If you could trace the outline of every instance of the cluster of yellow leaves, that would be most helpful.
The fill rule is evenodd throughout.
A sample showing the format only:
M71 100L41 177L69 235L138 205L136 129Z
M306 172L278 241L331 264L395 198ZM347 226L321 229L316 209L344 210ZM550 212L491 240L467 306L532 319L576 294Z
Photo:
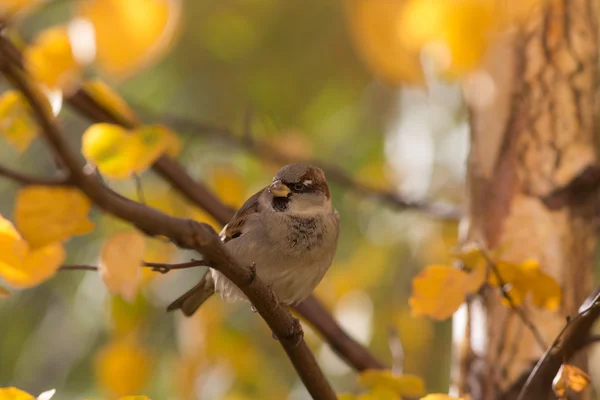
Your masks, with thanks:
M93 228L93 224L87 219L91 206L89 200L81 193L77 189L71 188L35 186L30 186L21 190L17 195L15 211L16 228L10 221L0 215L0 276L11 286L24 288L34 286L52 277L65 259L65 253L62 243L74 235L80 235L90 232Z
M368 66L378 75L392 83L423 83L424 79L420 58L423 49L433 57L441 71L448 76L456 77L461 76L477 67L496 34L527 17L544 0L525 0L517 2L510 2L503 0L348 0L348 12L350 27L357 47Z
M180 143L176 135L165 127L160 125L146 126L130 131L116 125L105 123L99 123L93 125L85 131L82 140L82 153L90 163L98 167L101 173L108 178L117 179L125 179L145 170L164 153L174 156L180 151Z
M30 394L14 387L5 387L0 389L0 400L36 400L36 398ZM50 390L40 394L37 398L37 400L50 400L53 396L55 394L55 390ZM146 396L127 396L119 398L119 400L151 400Z
M579 368L569 364L562 364L553 381L552 387L554 392L559 399L567 399L567 389L570 389L578 393L582 391L590 385L591 377Z
M413 292L409 301L413 315L426 316L437 319L445 319L451 316L465 300L466 296L475 293L486 283L492 286L499 286L504 283L504 289L515 305L520 305L530 292L534 305L553 311L559 307L561 299L561 292L560 287L556 281L541 270L538 262L531 260L527 260L521 263L514 263L501 260L494 261L494 268L492 268L485 254L477 248L471 248L466 251L455 255L456 259L462 264L463 269L450 265L432 265L425 268L418 276L413 279Z
M364 387L368 389L368 392L359 395L349 394L343 394L338 396L338 400L400 400L402 396L415 398L424 394L425 388L423 380L418 376L407 374L396 374L389 370L366 370L359 375L359 383ZM431 394L419 398L422 400L461 400L450 396L442 394Z
M89 0L78 5L75 18L66 25L52 27L40 33L33 43L25 52L25 64L27 69L36 80L49 89L68 91L76 87L84 67L89 63L95 61L102 70L114 76L122 77L138 70L161 55L173 41L178 28L181 11L181 0L130 0L125 2L118 0ZM8 2L8 11L17 10L34 1L13 1Z

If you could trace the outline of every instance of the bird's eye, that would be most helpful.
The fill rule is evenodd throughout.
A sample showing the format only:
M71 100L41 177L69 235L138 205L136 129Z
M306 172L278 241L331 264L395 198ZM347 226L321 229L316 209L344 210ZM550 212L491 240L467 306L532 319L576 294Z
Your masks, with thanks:
M303 190L304 190L305 186L304 184L300 183L295 183L293 187L294 190L299 192Z

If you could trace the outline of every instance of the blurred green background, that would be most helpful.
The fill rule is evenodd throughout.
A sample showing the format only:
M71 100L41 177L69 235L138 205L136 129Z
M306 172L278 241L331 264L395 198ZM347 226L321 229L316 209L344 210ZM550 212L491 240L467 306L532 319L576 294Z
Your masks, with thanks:
M386 185L410 199L436 198L458 204L462 203L468 131L459 88L433 81L428 90L389 87L373 77L359 58L351 41L343 1L319 2L260 0L184 1L182 24L177 42L164 58L125 81L106 80L149 122L167 122L172 115L229 128L242 135L245 114L251 110L253 136L295 157L315 157L340 166L361 181L374 186ZM15 386L34 394L56 387L55 399L108 399L125 394L144 394L154 399L181 400L305 399L309 397L285 355L260 317L244 305L231 305L213 297L192 320L164 312L166 305L190 287L204 272L198 269L148 275L147 282L132 305L108 294L96 272L62 272L38 287L13 293L11 298L0 300L0 386ZM342 232L336 261L316 292L349 333L390 366L393 362L388 343L389 328L395 328L404 347L404 371L425 377L428 392L448 390L451 334L451 323L411 318L408 306L412 278L425 264L446 261L457 234L457 224L437 221L416 211L400 211L358 195L331 181L334 203L342 218ZM185 147L179 159L193 177L210 185L228 203L235 207L268 182L280 165L271 164L225 141L187 129L177 131ZM124 227L95 211L96 231L68 242L68 263L97 265L99 250L107 236ZM171 213L206 220L206 215L191 206L150 171L141 176L147 202ZM307 327L306 338L337 393L356 390L356 375ZM40 140L20 156L3 144L0 148L1 163L22 171L43 174L54 169L53 159ZM43 28L69 20L73 1L56 0L42 7L22 22L20 31L28 42ZM61 123L76 149L88 122L66 109L61 112ZM11 218L17 185L0 178L0 213ZM192 253L168 250L170 262L190 260ZM136 197L133 181L113 186L125 195Z

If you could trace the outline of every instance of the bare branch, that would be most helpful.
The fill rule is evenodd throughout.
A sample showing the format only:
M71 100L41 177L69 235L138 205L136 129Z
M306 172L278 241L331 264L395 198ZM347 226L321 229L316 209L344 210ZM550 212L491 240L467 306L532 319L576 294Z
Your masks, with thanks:
M4 73L27 98L42 129L44 138L70 172L73 182L101 209L123 220L131 223L144 232L153 236L163 235L169 238L180 247L195 250L202 254L212 267L222 273L241 289L278 338L303 382L314 399L336 400L336 396L319 367L312 353L304 341L302 331L297 321L284 306L280 306L275 294L258 277L253 277L250 268L241 265L227 252L215 231L209 225L190 220L172 217L150 207L117 196L108 188L86 173L80 158L69 146L43 103L45 99L35 88L31 86L19 68L11 63L7 53L0 49L0 67Z
M56 186L66 186L73 185L69 177L39 177L13 170L2 165L0 165L0 175L16 182L22 185L33 185Z
M150 268L154 271L162 273L166 273L172 270L186 269L191 268L203 266L208 266L208 263L204 260L192 260L192 261L183 263L171 264L161 263L143 262L141 267L146 267ZM99 267L87 265L64 265L59 268L59 271L70 271L74 270L93 271L97 271Z
M420 211L439 219L454 221L460 219L462 212L456 207L448 203L428 201L412 201L405 199L393 191L366 186L355 179L349 174L337 166L319 159L302 159L288 156L266 142L257 140L249 133L247 123L242 137L227 128L219 127L178 116L166 115L161 118L169 125L179 131L185 131L225 141L240 148L244 148L262 159L283 165L298 162L304 162L316 165L322 168L330 181L335 181L362 196L373 198L399 210L413 210ZM154 118L158 117L147 111L145 113Z
M517 400L521 400L529 398L527 393L535 393L541 396L544 393L550 393L552 380L563 362L566 362L581 346L586 340L593 325L600 316L600 287L597 287L593 295L586 299L579 309L579 313L575 317L568 319L565 326L550 345L529 374L518 395ZM519 380L517 388L521 386L523 380Z

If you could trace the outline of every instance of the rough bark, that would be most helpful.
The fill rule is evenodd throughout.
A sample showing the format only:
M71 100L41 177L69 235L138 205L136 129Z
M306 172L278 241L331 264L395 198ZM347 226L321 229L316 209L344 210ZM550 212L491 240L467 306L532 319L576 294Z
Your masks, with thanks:
M598 57L597 8L596 0L549 0L530 17L524 27L504 35L490 52L483 73L494 82L494 101L485 106L471 102L471 151L468 163L469 208L464 240L482 241L491 249L502 249L503 258L517 262L532 258L539 260L543 270L555 278L563 288L563 300L559 312L544 311L525 304L525 312L543 334L547 343L551 342L564 325L566 316L575 314L579 305L591 291L595 237L593 221L581 207L567 204L557 210L549 210L541 200L557 189L566 185L587 167L596 163L595 114ZM499 291L488 290L471 308L460 353L458 386L461 393L470 393L473 399L497 399L522 376L543 353L531 334L515 314L502 304ZM537 399L552 398L549 391L531 397ZM476 333L483 341L473 342Z

